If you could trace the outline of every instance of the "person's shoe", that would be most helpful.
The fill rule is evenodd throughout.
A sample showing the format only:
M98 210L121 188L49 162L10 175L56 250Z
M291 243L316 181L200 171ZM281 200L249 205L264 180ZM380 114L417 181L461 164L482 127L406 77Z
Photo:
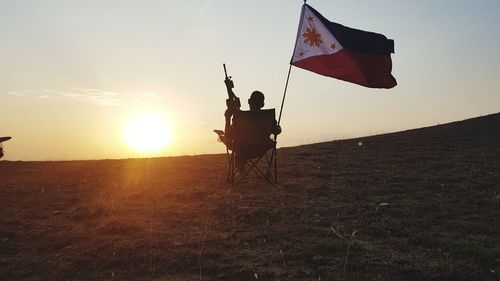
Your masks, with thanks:
M241 178L245 173L245 167L243 166L241 167L237 167L235 173L235 177L237 178Z

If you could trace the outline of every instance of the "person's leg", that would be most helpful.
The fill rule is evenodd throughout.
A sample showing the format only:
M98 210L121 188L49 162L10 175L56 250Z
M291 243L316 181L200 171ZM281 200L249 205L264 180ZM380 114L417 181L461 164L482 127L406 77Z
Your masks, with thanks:
M245 159L240 153L236 153L235 156L235 165L236 173L241 175L242 174L245 172L245 164L246 160Z

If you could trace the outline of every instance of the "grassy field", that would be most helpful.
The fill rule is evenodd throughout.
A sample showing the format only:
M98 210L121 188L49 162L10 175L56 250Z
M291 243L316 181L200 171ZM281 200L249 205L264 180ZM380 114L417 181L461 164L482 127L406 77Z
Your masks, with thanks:
M252 177L235 188L226 183L226 155L215 155L146 159L53 162L0 162L0 280L500 280L500 113L459 122L398 133L278 149L280 185L270 186Z

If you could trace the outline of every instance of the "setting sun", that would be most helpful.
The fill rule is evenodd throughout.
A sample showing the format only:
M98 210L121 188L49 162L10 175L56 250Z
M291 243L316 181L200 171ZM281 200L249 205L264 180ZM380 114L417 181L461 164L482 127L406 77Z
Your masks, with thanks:
M154 112L137 114L131 117L125 125L123 135L125 141L129 146L138 151L147 153L150 152L157 152L169 144L172 139L172 132L166 117L163 114Z

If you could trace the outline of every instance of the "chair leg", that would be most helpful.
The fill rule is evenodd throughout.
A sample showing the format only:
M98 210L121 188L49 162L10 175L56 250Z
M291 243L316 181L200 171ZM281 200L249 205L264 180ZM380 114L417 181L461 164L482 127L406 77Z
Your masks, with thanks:
M266 152L266 160L267 164L266 177L269 181L272 181L273 171L273 163L274 157L273 159L274 152L271 152L270 158ZM275 171L274 172L275 174Z
M269 151L260 157L255 160L250 159L246 161L246 165L247 165L249 169L245 171L245 173L236 179L235 174L235 160L234 151L231 155L231 161L232 165L231 168L231 185L237 185L249 174L251 169L258 177L263 177L270 185L274 185L277 181L277 176L276 167L277 169L276 160L276 149L274 148L269 156ZM265 173L259 168L258 164L260 160L264 157L265 154L267 167ZM274 174L274 183L273 180L273 172ZM274 167L274 172L272 171Z
M252 171L259 177L261 177L265 179L269 184L273 185L273 183L270 179L257 165L259 161L264 157L262 155L261 157L254 161L250 159L248 160L247 160L246 164L248 165L249 169L240 177L236 183L236 185L238 184ZM270 164L268 163L267 163L268 165Z
M237 182L236 181L236 185L240 183L249 173L252 169L253 172L254 167L252 166L256 165L251 160L247 160L247 161L252 163L252 165L250 165L247 163L246 163L249 167L249 169L245 171L243 175L240 175L240 176Z
M277 178L277 165L276 148L273 148L271 154L272 155L268 158L266 154L266 157L268 165L268 170L266 174L270 181L272 178L274 173L274 182L275 184L278 183Z
M272 163L272 154L270 159L270 157L269 157L267 153L266 154L266 161L268 165L266 171L266 178L269 178L272 172L271 173L270 165L268 164ZM271 162L270 160L271 158Z
M234 185L235 171L235 163L234 152L229 152L229 149L227 149L228 166L227 181L232 185Z
M230 153L226 145L227 162L228 163L227 180L229 182L230 182L231 170L231 162Z
M274 181L277 185L278 182L277 163L277 157L276 152L277 154L276 148L274 148L274 177L275 177Z
M231 171L231 185L235 186L235 176L236 172L235 167L235 156L234 152L232 152L231 157L232 164Z

